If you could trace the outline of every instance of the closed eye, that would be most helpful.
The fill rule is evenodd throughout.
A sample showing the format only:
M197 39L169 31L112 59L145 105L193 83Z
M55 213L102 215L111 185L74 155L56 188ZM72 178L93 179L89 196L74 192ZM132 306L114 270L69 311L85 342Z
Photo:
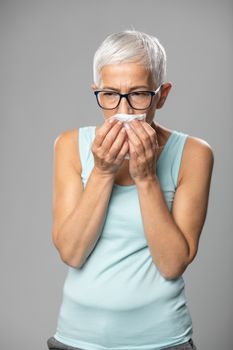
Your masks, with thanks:
M119 95L117 93L113 92L103 92L101 93L105 96L114 96Z
M131 96L149 96L150 95L149 92L145 91L139 91L135 92L133 92L132 91Z

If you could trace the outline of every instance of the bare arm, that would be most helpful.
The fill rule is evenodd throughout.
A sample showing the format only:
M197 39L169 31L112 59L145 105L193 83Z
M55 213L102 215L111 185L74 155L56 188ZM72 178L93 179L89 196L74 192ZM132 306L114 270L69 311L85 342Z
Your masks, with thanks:
M77 137L68 132L65 132L56 139L54 146L54 164L53 209L53 241L60 254L63 261L73 267L81 267L91 252L94 248L102 230L111 193L114 180L114 172L106 169L102 169L96 165L94 166L84 189L81 180L81 172L80 168L74 160L77 159L74 155ZM116 138L114 135L120 130L121 126L110 127L113 126L105 123L96 138L96 151L98 145L103 144L106 148L111 146L111 150L121 149L121 155L122 161L128 149L123 143L124 139L124 134ZM103 146L98 148L101 156L101 149L104 154ZM116 171L116 163L114 168ZM108 137L105 137L107 133Z
M161 189L158 181L154 179L138 185L139 197L146 237L154 261L166 279L172 279L181 276L187 267L194 259L197 253L199 240L206 216L207 210L211 178L213 168L214 158L212 150L208 144L193 138L188 143L189 147L184 154L183 159L185 166L182 178L177 188L171 213L169 212Z
M83 263L92 251L100 235L109 201L114 179L110 177L105 177L101 176L97 173L95 168L94 168L80 197L75 199L74 207L68 215L58 231L54 231L55 240L55 244L58 249L62 259L64 262L73 267L81 267ZM82 186L81 178L75 171L73 174L74 183L77 190ZM60 207L65 205L64 200ZM66 191L66 195L68 195L68 191Z

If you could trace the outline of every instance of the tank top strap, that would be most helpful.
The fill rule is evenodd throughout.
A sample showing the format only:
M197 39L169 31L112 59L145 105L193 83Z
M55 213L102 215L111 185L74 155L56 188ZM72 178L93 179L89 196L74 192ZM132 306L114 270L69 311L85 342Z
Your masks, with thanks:
M177 189L179 172L182 160L183 151L186 140L189 135L180 131L178 131L174 130L173 138L171 139L170 146L171 151L170 149L172 159L171 170L172 177L175 187Z
M80 159L82 170L81 176L84 183L86 182L89 175L93 167L91 146L95 135L95 126L82 126L84 127L79 127L79 134L78 138L79 150Z

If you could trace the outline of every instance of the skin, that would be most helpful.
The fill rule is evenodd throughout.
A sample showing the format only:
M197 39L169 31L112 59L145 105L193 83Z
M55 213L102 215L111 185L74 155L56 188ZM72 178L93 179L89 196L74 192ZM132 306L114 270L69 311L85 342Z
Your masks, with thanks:
M137 110L131 108L126 99L123 98L117 108L112 110L102 110L103 116L105 121L110 119L114 114L118 113L137 114L146 113L146 121L134 121L130 123L134 131L126 130L126 140L128 149L131 153L131 161L124 158L115 176L115 183L123 185L133 184L136 180L146 176L154 176L154 172L155 162L158 158L172 131L154 122L156 110L162 108L172 87L171 82L164 83L158 94L154 96L150 108L146 110ZM108 65L104 66L101 71L101 82L99 86L91 84L93 91L109 87L115 88L113 91L124 93L132 91L137 91L144 90L155 91L157 87L152 80L150 73L141 65L133 63L120 63L122 64ZM150 158L151 149L153 152L153 156L151 160L146 162L145 158L147 153ZM136 161L138 155L145 161L139 165ZM143 137L137 136L136 130L138 130ZM141 141L149 135L150 140ZM96 127L96 134L98 134L100 127ZM146 86L143 88L134 88L138 86ZM139 143L138 147L135 146Z
M146 122L133 122L131 131L120 132L123 127L115 122L109 124L108 119L116 113L139 113L129 108L126 99L122 99L118 109L111 111L102 110L105 122L97 129L92 148L95 163L84 190L81 178L81 166L77 140L78 136L78 130L66 131L57 137L54 146L54 179L53 202L53 241L63 261L71 267L81 267L93 250L101 232L105 219L114 181L120 180L122 184L132 183L136 184L145 234L153 261L160 272L167 279L172 279L180 277L187 267L193 260L197 253L199 240L206 216L212 171L214 160L213 152L209 144L200 138L188 136L184 146L176 190L174 196L172 210L169 210L157 176L154 171L159 152L156 146L157 139L160 146L165 144L171 131L154 122L155 111L163 106L171 87L171 83L165 83L160 94L154 101L150 109L146 111ZM101 74L101 83L99 87L92 84L92 89L100 88L108 84L124 94L137 85L146 84L151 91L155 89L147 72L143 67L133 63L124 64L110 65L103 67ZM124 156L129 151L131 160L124 160Z

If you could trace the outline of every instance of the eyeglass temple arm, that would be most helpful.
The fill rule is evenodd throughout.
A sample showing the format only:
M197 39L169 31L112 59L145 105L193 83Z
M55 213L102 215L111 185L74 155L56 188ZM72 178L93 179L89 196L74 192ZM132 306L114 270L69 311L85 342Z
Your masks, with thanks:
M155 94L158 93L164 83L163 81L158 88L154 91Z

